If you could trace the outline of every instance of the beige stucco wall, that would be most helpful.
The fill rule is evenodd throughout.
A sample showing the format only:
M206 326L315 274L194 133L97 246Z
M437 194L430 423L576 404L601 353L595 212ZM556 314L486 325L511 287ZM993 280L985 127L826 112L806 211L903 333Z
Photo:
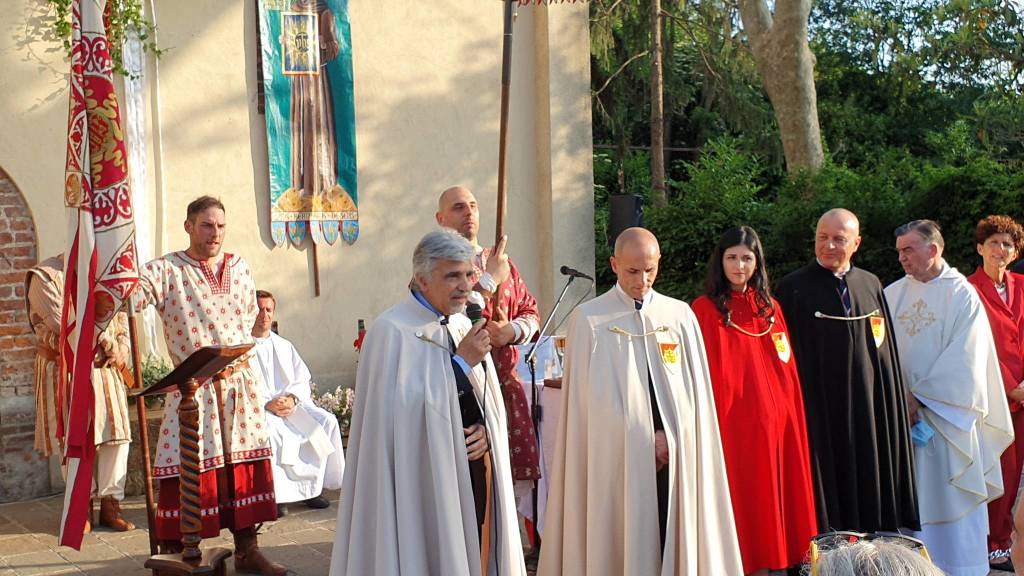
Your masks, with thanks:
M150 59L146 87L148 174L147 201L153 225L139 231L159 253L186 247L181 225L185 204L202 192L220 196L228 206L227 251L241 254L251 263L259 285L278 294L281 333L295 342L322 388L354 380L355 357L351 346L358 318L372 319L404 294L412 247L421 235L433 228L436 196L445 187L459 182L475 190L483 208L481 237L493 237L496 180L502 2L495 0L350 0L354 54L361 237L355 244L320 248L321 297L313 298L310 250L272 246L268 230L269 210L264 121L256 109L256 25L252 1L188 2L157 0L156 7L160 46L169 50L157 63ZM521 8L517 20L511 113L509 213L510 252L545 310L561 286L560 264L592 271L594 264L588 31L586 4ZM12 0L0 27L0 163L26 196L40 232L40 255L62 251L65 238L61 191L67 111L66 66L59 43L46 38L45 2Z

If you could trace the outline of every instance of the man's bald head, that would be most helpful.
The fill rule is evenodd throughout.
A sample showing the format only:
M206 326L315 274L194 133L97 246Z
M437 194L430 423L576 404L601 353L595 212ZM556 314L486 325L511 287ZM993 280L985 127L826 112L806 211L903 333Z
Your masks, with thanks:
M438 199L438 210L435 216L437 223L443 227L453 229L476 246L479 227L479 210L475 196L468 188L461 186L454 186L445 190Z
M617 238L614 249L614 255L610 258L612 268L618 279L618 284L623 291L636 300L642 300L652 286L657 276L660 257L660 247L656 237L648 230L637 227L625 229Z
M638 250L645 253L651 253L660 256L660 246L656 237L649 230L638 227L631 227L621 232L616 239L614 249L614 253L617 257L625 250Z
M859 230L860 226L859 221L855 214L845 208L834 208L824 213L819 219L816 227L815 240L815 253L818 261L821 265L835 273L846 271L850 267L852 257L859 247L861 239Z
M833 222L849 230L856 236L860 237L860 227L859 220L853 212L844 208L834 208L827 211L819 218L817 226L819 229L824 221L828 221Z
M466 187L460 185L456 185L445 189L438 198L438 210L441 211L456 200L461 198L470 197L475 201L475 197L471 191Z

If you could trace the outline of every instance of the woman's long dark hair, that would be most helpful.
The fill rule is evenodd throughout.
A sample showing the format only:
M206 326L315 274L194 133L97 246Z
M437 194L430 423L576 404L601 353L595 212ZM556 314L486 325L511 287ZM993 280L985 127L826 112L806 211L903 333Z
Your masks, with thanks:
M705 294L710 298L722 315L726 324L731 320L728 305L732 290L731 284L725 275L722 261L725 251L732 247L744 245L754 253L756 268L747 286L755 292L756 315L766 319L772 317L774 312L769 289L769 281L764 259L764 252L759 238L755 230L747 226L740 226L729 229L723 233L717 246L709 260L705 288Z

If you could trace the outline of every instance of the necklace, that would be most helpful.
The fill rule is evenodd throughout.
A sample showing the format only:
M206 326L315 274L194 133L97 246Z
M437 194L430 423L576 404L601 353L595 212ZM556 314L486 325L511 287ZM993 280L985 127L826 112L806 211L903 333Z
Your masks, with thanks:
M666 332L669 330L667 326L660 326L650 331L645 332L641 334L634 334L623 329L617 326L612 327L608 331L631 338L642 338L659 333Z
M741 328L730 320L728 320L726 325L733 328L741 333L751 337L762 337L770 333L774 325L775 321L774 314L768 320L769 325L764 331L757 333L752 333Z

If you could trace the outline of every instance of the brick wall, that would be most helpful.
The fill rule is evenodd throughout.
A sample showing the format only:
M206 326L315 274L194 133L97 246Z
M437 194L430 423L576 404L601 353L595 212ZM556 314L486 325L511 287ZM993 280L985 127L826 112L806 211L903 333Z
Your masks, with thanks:
M0 167L0 502L25 499L50 492L49 464L33 451L34 413L33 369L35 340L27 321L24 302L24 279L26 271L37 262L36 231L31 214L21 194L9 176Z

